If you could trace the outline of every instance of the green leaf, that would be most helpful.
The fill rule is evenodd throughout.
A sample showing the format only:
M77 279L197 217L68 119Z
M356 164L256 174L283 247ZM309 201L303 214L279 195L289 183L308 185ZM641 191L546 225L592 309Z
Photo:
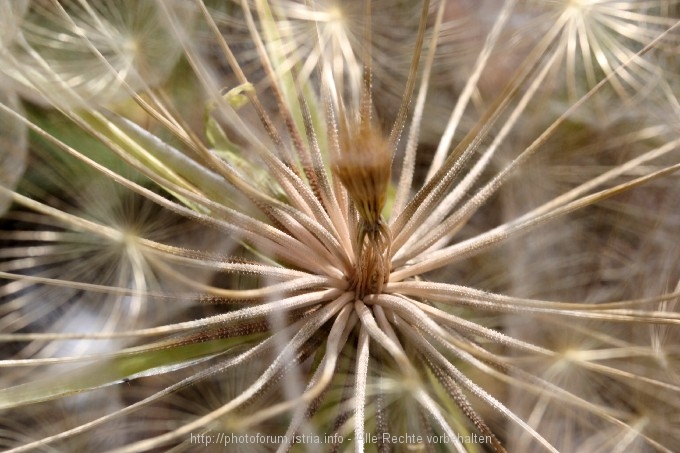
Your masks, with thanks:
M143 376L162 374L179 369L227 352L233 347L247 343L249 338L235 337L197 343L181 344L156 343L147 346L128 349L104 359L88 365L63 373L56 373L49 377L0 390L0 410L59 398L112 385ZM253 338L261 336L253 334Z

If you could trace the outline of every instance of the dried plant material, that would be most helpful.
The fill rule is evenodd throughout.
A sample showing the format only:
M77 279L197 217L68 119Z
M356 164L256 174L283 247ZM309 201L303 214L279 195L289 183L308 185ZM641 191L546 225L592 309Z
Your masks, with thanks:
M11 97L0 98L0 115L13 123L19 145L28 129L29 162L24 177L1 181L0 196L11 203L0 223L0 448L16 452L33 450L180 451L427 451L672 452L680 440L675 414L680 413L679 206L680 118L677 77L680 24L675 1L434 2L245 0L224 2L136 2L35 0L17 15L1 86L21 88L25 109ZM137 52L129 74L120 67L132 30L163 30ZM73 49L66 68L54 51ZM465 51L451 52L452 41L465 43Z

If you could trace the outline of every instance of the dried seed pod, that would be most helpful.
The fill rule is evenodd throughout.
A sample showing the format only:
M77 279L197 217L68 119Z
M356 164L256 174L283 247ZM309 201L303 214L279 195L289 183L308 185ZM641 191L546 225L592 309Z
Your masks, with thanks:
M376 229L380 221L382 210L385 205L388 186L390 181L392 154L387 138L375 127L362 125L353 130L343 129L340 134L340 155L333 158L333 172L340 180L352 199L361 218L369 229Z
M391 236L381 216L386 200L386 196L391 174L392 151L388 140L377 127L370 126L368 122L361 121L355 129L343 128L340 133L340 154L335 156L332 163L333 172L339 179L348 192L356 208L360 218L356 239L356 267L352 282L359 298L370 293L379 293L389 273L389 261L391 245Z

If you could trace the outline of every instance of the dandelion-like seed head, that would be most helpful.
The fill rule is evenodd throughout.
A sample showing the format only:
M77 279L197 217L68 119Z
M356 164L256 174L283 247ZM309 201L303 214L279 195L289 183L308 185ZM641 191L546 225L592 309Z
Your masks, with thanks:
M1 37L5 96L0 97L0 115L17 126L0 129L0 142L17 146L0 163L27 169L24 178L0 175L0 210L7 199L0 243L0 341L7 344L0 361L0 446L19 451L99 445L114 451L189 450L246 435L234 451L563 451L671 451L680 441L677 425L657 415L679 412L678 300L679 295L677 185L679 139L676 122L648 118L649 105L679 112L670 57L680 24L661 2L503 2L482 32L466 3L448 11L447 2L418 3L417 25L407 46L394 35L411 3L359 2L263 0L231 2L94 1L58 2L54 0L12 10L20 25ZM442 41L450 15L467 35L485 34L473 63L460 64ZM76 415L58 429L33 430L30 417L62 413L65 407ZM635 111L627 115L599 115L604 100ZM430 99L448 104L444 120L427 115ZM378 104L397 87L400 99L387 115ZM506 61L513 73L494 73L501 54L518 48ZM437 131L437 142L425 144L420 130ZM526 25L540 24L541 35L527 37ZM407 48L408 64L389 66ZM22 151L30 130L30 155ZM105 394L110 405L92 404ZM483 90L484 79L500 86ZM450 85L441 76L454 71Z
M179 56L180 47L175 39L170 39L157 4L153 1L123 2L106 1L89 3L40 1L26 2L4 2L15 5L10 14L2 15L22 25L0 54L4 76L10 81L9 85L34 101L69 106L90 101L103 102L124 99L124 83L139 89L157 84L165 79ZM167 6L184 15L185 25L191 22L191 10L180 2L168 2ZM21 4L27 5L20 10Z

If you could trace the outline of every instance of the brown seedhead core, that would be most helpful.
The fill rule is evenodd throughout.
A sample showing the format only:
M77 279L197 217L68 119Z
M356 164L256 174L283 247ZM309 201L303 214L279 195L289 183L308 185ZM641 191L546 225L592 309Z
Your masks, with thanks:
M333 173L341 182L346 189L359 215L355 248L356 254L354 275L350 276L350 283L357 293L357 297L362 298L365 294L380 293L389 276L390 262L391 234L382 217L382 211L385 205L387 192L391 175L392 151L387 140L377 127L363 124L351 130L345 129L340 132L340 144L341 154L334 157L332 164Z
M388 280L390 269L391 235L388 228L380 218L375 225L367 225L360 220L357 237L357 252L355 270L351 283L359 299L363 299L364 295L381 293L384 285Z

